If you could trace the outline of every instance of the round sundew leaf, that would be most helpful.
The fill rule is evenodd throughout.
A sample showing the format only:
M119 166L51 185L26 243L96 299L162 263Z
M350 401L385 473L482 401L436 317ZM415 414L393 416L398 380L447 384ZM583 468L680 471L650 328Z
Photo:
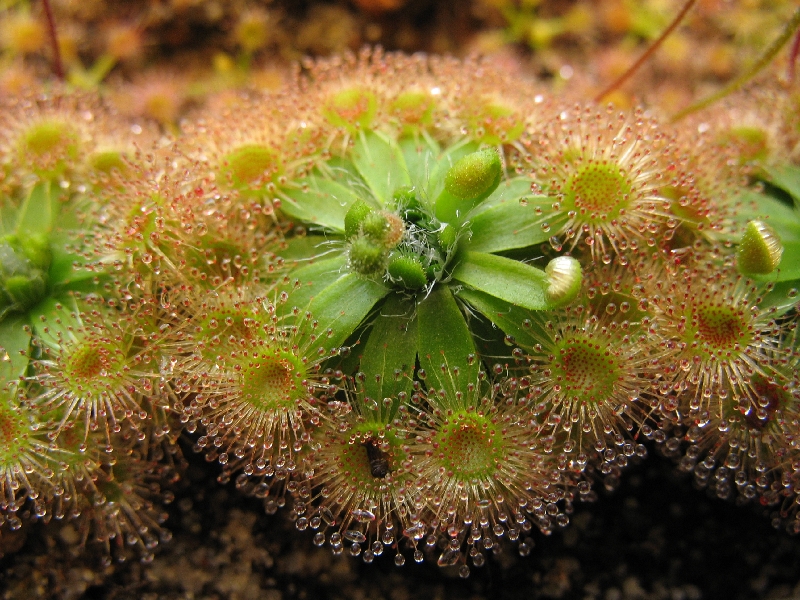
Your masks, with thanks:
M398 294L391 294L377 315L361 354L360 370L366 374L364 385L364 394L377 402L379 412L371 411L375 419L384 424L389 423L395 416L398 406L397 393L408 392L411 386L417 352L417 319L412 300L406 299ZM393 404L388 408L383 405L383 398L393 398Z
M548 300L546 294L550 280L544 271L511 259L486 253L466 252L457 257L457 265L452 271L452 277L476 289L487 293L495 297L532 310L545 310L554 307Z
M385 206L389 206L394 190L400 187L411 185L409 171L400 148L396 143L380 133L372 131L361 131L356 138L352 153L352 160L357 170L377 200Z
M219 174L219 178L223 184L229 184L236 188L247 189L261 181L265 174L273 176L281 172L280 160L277 152L270 148L254 144L239 147L222 158L222 164Z
M463 409L456 412L441 425L433 438L433 442L438 451L441 463L450 477L460 482L467 483L480 479L490 479L496 472L497 464L503 460L507 451L504 446L500 428L488 417Z
M356 87L342 90L328 98L321 112L328 122L337 127L342 127L353 133L369 127L375 115L377 108L377 99L372 91Z
M433 121L432 116L433 111L436 106L436 99L429 92L420 90L410 90L401 93L389 104L389 111L402 125L404 130L409 131L424 131L426 127L431 125Z
M417 303L418 337L418 354L420 366L426 373L427 386L445 390L447 397L454 401L457 393L464 393L467 383L475 381L480 362L475 359L476 350L474 340L465 320L449 288L439 284L427 295ZM457 366L459 373L457 378L453 373Z
M345 217L350 207L358 198L352 189L329 179L313 175L300 181L303 189L283 189L279 194L281 202L281 210L289 216L309 224L316 225L341 233L345 232Z
M80 150L80 142L79 135L67 122L55 121L44 121L30 127L21 139L18 149L20 160L35 173L44 179L54 179L62 174L78 157Z
M8 357L7 364L11 367L8 373L5 367L0 370L4 377L8 375L8 380L15 379L25 373L29 361L28 357L31 338L31 331L24 326L28 324L28 320L23 314L0 320L0 349L4 350ZM0 360L5 361L4 355L0 351Z
M110 174L115 171L124 174L127 170L126 155L124 151L110 150L98 152L91 155L87 161L93 171L106 174Z
M321 291L310 303L309 310L318 324L316 332L318 339L316 346L331 350L341 346L356 329L377 303L391 291L380 283L349 273L342 276Z
M41 182L33 187L18 211L17 217L16 232L20 234L35 234L44 235L50 232L58 211L58 201L54 188L50 182Z

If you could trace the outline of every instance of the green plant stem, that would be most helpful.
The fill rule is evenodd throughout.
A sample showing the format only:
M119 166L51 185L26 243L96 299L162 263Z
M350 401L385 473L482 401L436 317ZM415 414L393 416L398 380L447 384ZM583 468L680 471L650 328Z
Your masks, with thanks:
M650 46L639 59L620 76L594 98L595 102L600 102L604 98L617 89L634 74L651 57L664 41L678 26L697 0L688 0L675 17L670 24Z
M750 68L717 92L688 106L677 113L671 118L671 122L676 122L688 115L708 107L715 102L736 91L749 81L773 59L800 26L800 8L798 8L786 25L781 34L756 62Z

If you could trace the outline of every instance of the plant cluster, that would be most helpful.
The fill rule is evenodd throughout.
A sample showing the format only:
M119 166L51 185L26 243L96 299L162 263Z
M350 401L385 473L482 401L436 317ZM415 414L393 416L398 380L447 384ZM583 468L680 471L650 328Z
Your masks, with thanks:
M398 565L428 556L466 576L507 540L528 554L535 530L547 534L567 524L575 502L593 500L598 485L613 488L628 464L645 458L647 439L719 496L770 507L776 526L800 532L800 393L797 318L800 241L797 97L768 80L758 93L740 93L728 114L671 125L645 109L623 112L590 103L566 103L532 81L511 80L489 63L372 52L307 63L281 91L243 93L216 111L198 111L173 139L124 119L94 94L54 90L6 97L0 106L0 344L4 348L0 413L0 536L33 520L74 520L82 543L100 545L109 559L134 553L149 561L158 542L168 537L162 505L183 465L177 439L184 436L244 492L262 499L269 514L286 505L299 530L312 530L314 543L370 561L387 552Z

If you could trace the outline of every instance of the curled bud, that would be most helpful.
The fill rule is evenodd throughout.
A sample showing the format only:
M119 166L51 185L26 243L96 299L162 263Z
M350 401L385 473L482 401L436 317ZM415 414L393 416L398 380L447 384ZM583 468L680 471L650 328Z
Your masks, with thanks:
M738 270L745 275L766 275L775 270L780 263L783 249L780 239L773 229L762 221L754 220L749 222L739 243L736 256Z
M496 149L484 149L470 154L460 159L446 172L445 179L444 191L436 200L436 217L443 222L452 222L457 220L492 193L499 185L502 175L502 163Z
M441 248L446 251L450 249L456 242L458 233L456 228L451 225L446 224L438 233L438 238Z
M351 205L344 218L345 232L345 236L349 239L355 236L360 232L362 224L373 211L372 207L364 201L359 199Z
M470 154L457 161L447 172L445 178L445 189L451 194L457 198L464 200L485 198L495 190L499 184L502 173L502 166L499 155L495 149L485 149Z
M428 282L425 270L417 257L409 255L402 254L392 258L388 267L388 272L391 279L400 282L405 288L414 290L423 288Z
M361 231L364 235L377 243L382 243L387 233L389 226L386 216L383 213L383 211L374 211L367 214L362 221L361 226Z
M555 305L563 305L568 303L574 299L580 290L582 278L581 266L578 260L569 256L559 256L550 261L546 266L545 271L548 277L548 285L545 293L548 301Z
M356 237L351 243L348 254L349 266L355 272L367 276L373 276L381 274L385 269L388 256L388 252L384 246L378 244L366 237Z

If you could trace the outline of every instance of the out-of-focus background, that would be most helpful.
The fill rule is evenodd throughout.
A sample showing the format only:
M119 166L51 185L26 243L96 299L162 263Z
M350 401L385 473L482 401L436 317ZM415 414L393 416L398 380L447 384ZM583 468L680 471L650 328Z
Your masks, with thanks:
M508 69L522 69L552 82L556 90L568 84L590 96L623 72L683 7L683 0L50 0L67 80L79 87L107 86L121 93L129 110L167 122L175 120L187 106L202 100L209 92L245 85L279 86L288 66L302 58L326 56L371 45L407 52L490 55ZM775 37L796 6L795 0L700 0L647 66L610 99L623 108L635 100L657 102L667 110L674 110L727 81L746 68ZM53 74L52 54L42 3L38 0L0 0L0 93L8 93Z

